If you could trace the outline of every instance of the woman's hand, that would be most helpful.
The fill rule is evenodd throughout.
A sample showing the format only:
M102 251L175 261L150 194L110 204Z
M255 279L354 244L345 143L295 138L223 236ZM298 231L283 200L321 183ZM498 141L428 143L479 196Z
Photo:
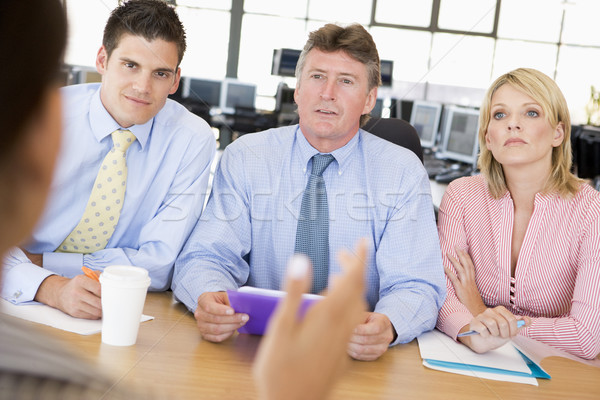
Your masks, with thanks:
M466 345L476 352L481 353L500 347L517 335L522 328L517 327L517 322L521 319L525 321L524 327L531 326L531 318L514 315L503 306L499 306L494 308L488 308L482 313L473 318L469 325L467 325L461 329L460 333L470 330L474 330L480 333L472 336L459 337L458 340Z
M454 258L450 253L446 253L448 258L454 267L455 273L448 267L444 266L445 272L452 283L458 299L466 306L474 317L488 309L482 299L475 280L475 268L471 259L467 252L456 247L455 249L459 259Z

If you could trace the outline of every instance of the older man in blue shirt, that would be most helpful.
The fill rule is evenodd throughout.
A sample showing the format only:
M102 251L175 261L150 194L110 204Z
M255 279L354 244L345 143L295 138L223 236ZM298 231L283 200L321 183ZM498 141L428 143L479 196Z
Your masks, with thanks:
M295 94L300 124L244 136L228 146L220 160L207 208L176 263L173 289L176 296L194 311L202 338L212 341L223 341L248 320L248 315L236 313L229 305L225 290L247 285L275 289L281 288L287 261L298 248L303 194L317 155L333 158L322 174L328 206L328 247L322 251L328 259L328 277L341 271L335 257L339 249L352 247L360 238L367 237L371 247L366 278L370 310L355 330L348 347L348 353L356 359L373 360L382 355L390 345L407 342L423 332L433 328L445 296L445 282L427 174L419 160L412 152L358 129L375 104L377 87L380 82L378 53L371 37L359 24L344 28L334 25L327 25L311 34L297 66L298 83Z

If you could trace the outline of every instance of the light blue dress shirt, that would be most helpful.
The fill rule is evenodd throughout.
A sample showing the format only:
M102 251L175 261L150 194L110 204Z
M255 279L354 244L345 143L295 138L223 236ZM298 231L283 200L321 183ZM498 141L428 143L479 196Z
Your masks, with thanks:
M439 310L445 299L446 287L428 177L421 162L411 151L392 144L360 129L350 142L332 153L335 159L324 172L330 216L330 276L341 273L336 254L343 248L353 248L361 237L369 238L370 251L366 281L369 310L388 315L399 337L393 344L408 342L421 333L434 328ZM227 147L219 161L207 207L176 262L173 289L176 296L191 310L195 310L200 293L235 289L244 285L281 290L289 257L293 254L299 213L303 194L312 166L311 156L318 153L306 140L297 125L244 135Z
M51 274L58 274L70 278L82 273L82 265L98 271L110 265L133 265L146 268L151 279L150 290L166 290L170 287L174 261L198 219L203 205L216 145L214 135L205 121L189 112L176 102L169 100L157 115L145 124L128 127L137 139L129 148L127 154L128 176L126 192L118 224L105 249L89 254L53 253L79 222L85 208L101 163L112 146L111 133L120 127L103 106L100 97L99 84L67 86L62 89L63 103L63 138L46 209L31 238L24 246L30 253L43 254L44 269L32 264L20 249L14 249L5 257L4 282L1 296L14 303L32 300L43 280Z

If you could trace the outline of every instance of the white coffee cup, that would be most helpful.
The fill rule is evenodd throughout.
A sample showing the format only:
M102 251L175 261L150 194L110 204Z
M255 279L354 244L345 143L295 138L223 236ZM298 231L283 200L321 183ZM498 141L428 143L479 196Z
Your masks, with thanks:
M138 331L147 291L151 281L147 270L139 267L129 266L110 266L105 268L99 279L101 284L102 322L102 342L110 345L121 346L129 346L136 343Z

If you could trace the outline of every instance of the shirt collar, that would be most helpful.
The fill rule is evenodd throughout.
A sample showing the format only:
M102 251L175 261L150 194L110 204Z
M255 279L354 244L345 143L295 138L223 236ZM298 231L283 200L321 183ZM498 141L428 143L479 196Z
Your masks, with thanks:
M133 133L143 149L148 141L154 120L154 117L144 124L140 125L134 125L128 128L120 127L118 123L111 116L102 103L100 96L100 87L92 98L90 105L90 122L92 133L99 142L116 130L121 129L127 129Z
M546 207L550 202L554 200L555 197L557 197L557 193L555 192L546 193L542 192L537 192L534 197L534 207L537 209L541 208L542 209ZM513 200L510 193L507 189L503 196L499 199L502 204L513 204Z
M338 174L342 174L344 172L352 158L351 157L352 153L362 140L362 130L359 129L358 131L347 144L342 147L337 149L330 153L333 155L338 165ZM309 143L302 132L299 125L296 128L295 141L298 145L301 164L303 167L305 173L310 171L311 166L307 165L311 159L316 154L321 153Z

